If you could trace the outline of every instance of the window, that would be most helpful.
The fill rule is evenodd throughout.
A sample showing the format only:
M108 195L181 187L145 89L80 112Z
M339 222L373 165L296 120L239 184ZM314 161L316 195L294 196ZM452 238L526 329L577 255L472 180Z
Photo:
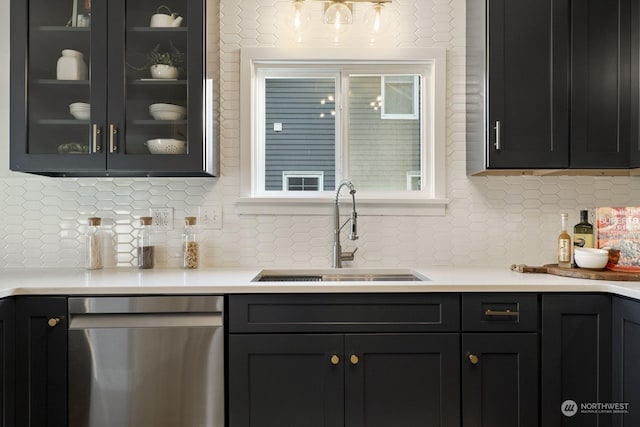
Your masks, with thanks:
M284 171L282 180L283 184L282 186L283 191L320 191L324 188L323 183L323 172L312 172L290 171Z
M380 101L382 109L381 115L382 119L402 119L415 120L419 119L419 76L410 76L383 76L381 84L381 97Z
M270 49L244 49L241 55L241 187L246 198L325 198L332 197L338 183L347 178L353 182L360 196L373 200L405 199L444 202L444 75L445 53L438 49L396 49L387 52L341 49L298 49L289 51Z

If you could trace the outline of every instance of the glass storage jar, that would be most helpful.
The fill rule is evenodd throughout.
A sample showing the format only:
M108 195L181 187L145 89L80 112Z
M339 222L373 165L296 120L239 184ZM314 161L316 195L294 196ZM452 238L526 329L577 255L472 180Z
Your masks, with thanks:
M152 226L152 217L140 217L141 228L139 229L137 237L137 267L141 269L149 269L153 268L155 263L154 260L155 255L154 252L153 231Z
M100 233L101 218L97 217L90 217L88 220L88 227L84 235L85 249L85 268L90 270L101 269L103 268L103 246L102 237Z
M198 236L196 226L196 217L190 216L185 218L185 227L182 234L183 262L183 267L187 269L196 269L199 265L199 247Z

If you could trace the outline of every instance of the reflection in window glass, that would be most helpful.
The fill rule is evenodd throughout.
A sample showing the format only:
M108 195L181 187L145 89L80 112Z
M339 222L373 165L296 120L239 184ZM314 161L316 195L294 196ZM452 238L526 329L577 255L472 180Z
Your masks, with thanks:
M412 118L385 120L382 116L382 105L389 100L381 94L382 81L390 82L389 77L381 76L349 76L349 128L348 132L349 176L359 190L384 191L420 191L420 185L415 180L411 185L407 184L407 175L420 174L421 166L421 121ZM400 85L401 90L393 96L393 104L398 111L412 111L414 101L413 81L420 82L416 76L400 76L406 80ZM406 81L411 81L411 90L405 90L408 86ZM386 97L389 97L390 90L386 90ZM416 110L416 119L421 115Z
M306 186L304 177L299 177L299 188L290 188L292 181L286 182L286 171L296 170L300 176L305 170L323 175L323 187L320 191L333 191L335 187L335 151L336 141L335 92L335 78L265 78L265 190L270 191L296 190L301 191L318 191L318 187ZM310 184L311 180L307 177L306 184Z

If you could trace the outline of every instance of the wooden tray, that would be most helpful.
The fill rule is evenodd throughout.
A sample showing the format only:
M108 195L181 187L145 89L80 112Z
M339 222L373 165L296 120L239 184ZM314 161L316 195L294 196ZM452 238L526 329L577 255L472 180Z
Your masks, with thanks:
M605 269L598 270L592 269L559 267L557 264L548 264L541 267L532 266L528 266L524 264L517 265L513 263L511 270L523 273L544 273L568 277L598 280L621 281L640 281L640 273L632 272L627 272L613 271Z

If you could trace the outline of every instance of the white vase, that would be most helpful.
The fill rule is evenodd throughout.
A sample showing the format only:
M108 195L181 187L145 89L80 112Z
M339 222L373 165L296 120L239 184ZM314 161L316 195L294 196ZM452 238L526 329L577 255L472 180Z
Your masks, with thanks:
M155 64L150 67L151 77L155 79L178 79L178 70L176 67L164 64Z
M59 80L86 80L88 77L88 71L86 63L84 61L82 52L70 49L66 49L62 51L62 56L57 60L56 77Z

